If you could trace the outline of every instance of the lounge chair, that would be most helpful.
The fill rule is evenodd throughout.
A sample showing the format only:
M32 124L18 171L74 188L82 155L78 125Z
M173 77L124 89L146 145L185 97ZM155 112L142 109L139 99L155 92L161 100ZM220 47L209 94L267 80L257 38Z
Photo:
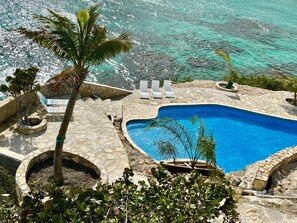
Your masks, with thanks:
M159 87L159 81L157 80L152 80L152 94L154 98L162 98L162 94Z
M144 80L141 80L140 83L140 98L146 99L150 99L150 96L148 90L148 81Z
M65 113L68 100L62 99L47 99L42 93L38 92L37 93L37 94L39 98L41 103L45 109L46 109L47 113L54 114L61 114Z
M172 92L171 87L171 81L169 80L164 80L163 89L165 96L165 97L170 98L174 98L174 92Z
M53 99L51 98L47 99L42 93L38 91L37 94L38 95L40 100L43 105L49 106L53 105L54 106L67 106L69 100L67 99Z

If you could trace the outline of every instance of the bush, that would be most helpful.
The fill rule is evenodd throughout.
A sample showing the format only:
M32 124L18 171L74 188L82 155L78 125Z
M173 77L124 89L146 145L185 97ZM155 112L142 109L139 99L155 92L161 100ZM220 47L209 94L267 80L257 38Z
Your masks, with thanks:
M277 77L273 77L262 74L263 75L237 75L234 71L232 74L232 80L237 83L243 85L249 85L249 86L262 88L275 91L286 90L286 83L284 80ZM230 77L225 77L225 79L228 78Z
M132 182L131 177L134 173L129 169L125 170L122 178L111 185L105 184L99 184L96 190L88 189L73 189L69 191L63 192L62 188L53 186L49 192L50 199L43 206L42 201L44 195L40 192L27 197L24 201L20 215L23 222L140 222L160 222L164 223L178 222L182 223L187 222L207 222L214 219L220 215L224 215L224 222L236 222L238 214L235 210L236 201L233 198L233 191L229 184L224 178L218 179L213 178L204 179L196 170L185 176L181 175L173 176L168 174L165 170L152 168L152 176L147 183L141 182L137 185Z

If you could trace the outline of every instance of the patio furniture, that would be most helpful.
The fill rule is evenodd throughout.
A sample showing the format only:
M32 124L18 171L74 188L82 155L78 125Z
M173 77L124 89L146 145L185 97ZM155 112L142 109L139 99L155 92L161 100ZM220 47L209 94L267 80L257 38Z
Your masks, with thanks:
M144 80L141 80L140 83L140 98L145 99L150 99L150 96L148 90L148 81Z
M159 83L159 81L157 80L152 80L152 87L151 91L152 89L152 94L154 98L162 98L162 94L160 90Z
M163 89L165 96L165 97L170 98L174 98L174 93L171 89L171 81L169 80L164 80Z

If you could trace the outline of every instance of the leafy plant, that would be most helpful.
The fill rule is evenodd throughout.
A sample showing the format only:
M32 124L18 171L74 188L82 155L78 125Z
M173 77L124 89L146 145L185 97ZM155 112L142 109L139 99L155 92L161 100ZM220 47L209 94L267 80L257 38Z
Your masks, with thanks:
M6 79L7 84L0 84L0 91L2 92L11 94L16 100L18 106L17 111L18 116L20 120L26 125L30 125L29 119L28 119L31 106L33 105L36 100L36 91L39 86L35 81L37 73L38 73L39 69L35 67L31 67L27 69L23 69L17 68L13 75L14 76L7 76Z
M194 170L194 168L199 159L205 159L206 161L214 166L216 165L215 144L212 134L206 135L205 131L205 127L202 119L196 116L191 119L193 125L200 121L197 135L190 134L188 130L182 125L173 119L167 118L162 118L154 119L147 128L159 128L165 131L163 132L174 139L169 141L160 140L157 144L160 154L165 158L170 158L171 156L174 160L179 150L183 150L187 155L190 160L191 166Z
M96 22L100 14L99 6L94 6L87 10L81 10L77 13L75 22L64 16L49 10L49 16L35 15L34 17L40 24L37 30L32 31L25 28L19 28L18 31L34 42L51 51L59 58L63 60L67 60L72 62L73 66L65 70L56 76L50 79L49 83L53 84L55 90L62 84L71 88L72 92L57 136L54 157L54 178L57 185L63 185L62 162L62 152L68 126L72 116L79 90L88 73L88 69L90 65L98 65L122 52L127 52L131 47L131 40L129 35L125 33L113 38L107 38L107 31L105 27L99 26Z
M227 64L228 68L228 74L229 72L228 79L228 84L226 86L227 89L231 89L233 85L232 79L232 75L234 71L232 69L232 65L231 60L229 56L229 53L223 49L219 48L220 49L217 49L213 52L225 60Z
M132 181L133 172L129 169L125 169L123 177L112 184L102 184L99 182L96 190L88 189L74 189L64 192L62 188L54 186L49 190L49 200L43 204L42 201L45 195L39 192L30 195L24 200L19 217L23 222L108 222L162 223L183 222L191 223L210 222L221 215L225 222L235 222L238 218L238 214L235 209L237 203L233 198L233 191L229 183L223 177L218 179L216 178L207 180L196 171L192 171L189 175L178 175L174 176L170 175L163 169L159 168L156 169L152 168L152 177L148 179L147 183L141 181L136 184Z

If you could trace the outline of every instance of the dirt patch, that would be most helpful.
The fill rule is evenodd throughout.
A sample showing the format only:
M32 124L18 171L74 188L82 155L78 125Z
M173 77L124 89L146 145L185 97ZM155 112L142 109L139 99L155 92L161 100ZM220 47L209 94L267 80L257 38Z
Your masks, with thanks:
M70 188L77 187L90 188L94 186L98 181L99 177L95 171L91 169L70 160L63 160L63 168L62 168L64 179L64 188L68 189ZM49 180L53 178L53 159L48 159L44 161L33 166L29 172L27 176L27 182L32 191L41 190L45 191L50 185Z

